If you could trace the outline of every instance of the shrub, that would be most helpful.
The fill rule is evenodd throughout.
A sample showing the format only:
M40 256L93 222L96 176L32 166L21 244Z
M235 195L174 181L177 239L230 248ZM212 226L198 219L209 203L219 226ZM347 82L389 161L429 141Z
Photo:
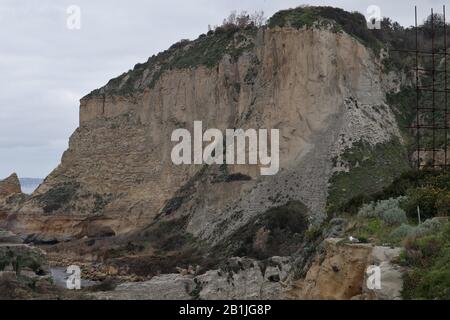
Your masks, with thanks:
M264 26L265 22L264 12L260 11L255 13L251 15L244 11L238 14L236 11L232 11L228 17L224 19L222 25L215 27L215 33L222 33L230 31L233 32L237 31L241 29L245 29L259 27Z
M406 224L403 224L390 233L390 237L396 239L403 239L411 235L415 232L416 228L410 225Z
M428 185L432 185L440 189L450 191L450 172L444 171L437 171L439 172L434 171L434 174L430 174L426 180L425 183Z
M155 225L149 228L145 233L145 239L155 248L159 250L168 251L177 250L185 246L190 244L193 240L190 234L185 231L186 221L186 217L182 218L165 221L160 221Z
M426 219L431 218L437 215L437 208L436 206L439 195L441 193L441 189L439 189L433 186L426 186L413 189L407 190L407 197L401 201L400 207L404 209L408 217L415 219L417 219L417 207L419 207L421 216L422 219Z
M450 268L444 268L433 269L432 271L428 272L418 284L416 291L420 298L447 300L450 299Z
M374 218L378 217L375 213L375 206L373 202L371 202L371 203L363 205L358 212L358 217L363 218Z
M414 236L419 237L431 234L435 232L438 232L443 226L443 224L440 219L434 218L433 219L429 219L424 222L417 227L414 232Z
M374 146L362 141L354 143L353 147L348 149L341 155L341 159L350 165L350 172L339 172L334 174L330 180L328 201L327 204L327 212L336 216L343 212L343 208L353 207L359 203L355 202L346 204L349 200L359 194L358 202L366 201L365 194L369 197L390 184L396 176L409 169L406 150L396 138L387 143L379 144ZM378 199L371 199L372 201Z
M348 213L352 215L356 215L363 204L370 202L372 200L371 197L365 194L359 194L348 201L339 207L338 211Z
M437 214L440 216L450 216L450 191L448 192L443 192L439 194L437 198L436 205Z
M405 213L401 208L397 207L396 208L392 208L389 210L385 211L381 214L381 218L386 225L393 226L401 224L407 222L407 218Z
M282 206L271 208L244 226L240 228L225 242L220 244L214 248L214 252L221 252L222 256L245 256L260 259L265 259L276 255L283 256L290 255L297 251L302 242L309 225L308 216L308 209L304 204L299 201L292 201Z
M450 299L450 270L448 267L450 264L450 222L440 226L440 230L432 233L434 234L423 236L417 236L409 241L405 246L405 252L402 254L403 258L403 263L411 269L404 276L404 284L402 293L403 299ZM433 225L436 223L437 219L432 219L428 224Z
M400 197L401 198L384 200L363 205L358 213L358 217L363 218L378 218L382 220L385 225L392 226L401 224L407 222L407 218L405 213L399 206L399 202L404 198Z
M59 184L53 187L45 193L38 198L40 203L43 205L43 209L45 213L50 213L57 210L61 208L72 200L76 193L79 187L78 183L69 182L65 183Z

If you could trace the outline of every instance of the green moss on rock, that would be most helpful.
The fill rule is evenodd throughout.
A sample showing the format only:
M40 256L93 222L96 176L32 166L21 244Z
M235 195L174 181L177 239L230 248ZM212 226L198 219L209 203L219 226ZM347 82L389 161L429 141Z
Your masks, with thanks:
M402 173L410 169L406 149L398 140L395 139L387 143L371 146L367 143L359 142L349 149L342 155L342 159L348 163L350 167L349 172L339 172L333 175L330 181L327 211L330 215L338 212L342 206L356 196L363 198L380 191L389 184Z
M78 183L67 182L69 183L63 183L55 186L42 195L38 196L38 200L41 204L45 213L50 213L55 211L61 208L72 200L76 193L79 187Z
M253 50L257 29L256 27L242 29L238 28L226 29L219 28L207 36L203 35L193 41L183 40L173 45L169 49L151 57L144 63L136 64L133 70L131 70L109 81L107 85L103 88L92 91L87 97L102 94L109 93L125 95L130 95L135 91L140 91L147 87L153 88L164 73L171 70L195 68L201 66L212 68L216 66L225 55L229 55L235 62L244 52ZM148 76L151 79L145 85L141 82Z

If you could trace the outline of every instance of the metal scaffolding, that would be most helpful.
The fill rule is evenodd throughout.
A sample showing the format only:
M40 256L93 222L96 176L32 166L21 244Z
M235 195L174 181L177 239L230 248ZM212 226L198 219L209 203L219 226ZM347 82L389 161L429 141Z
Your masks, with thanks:
M429 168L437 168L447 169L450 167L448 149L449 119L448 94L450 90L448 86L448 57L450 54L447 49L447 34L446 9L443 5L443 35L443 49L438 48L436 33L441 26L436 25L434 9L431 9L431 48L428 50L419 47L419 33L417 7L415 7L415 49L411 50L393 50L415 55L416 118L412 125L409 128L414 130L416 143L416 155L418 169ZM427 67L421 66L421 62L425 59L431 59L431 66ZM431 83L423 85L424 75L430 78ZM443 144L436 141L439 134L443 135ZM442 95L443 103L437 101L437 95ZM436 77L440 74L445 78L439 81ZM442 64L443 61L444 66L439 69L437 64ZM429 94L426 98L423 94L428 92Z

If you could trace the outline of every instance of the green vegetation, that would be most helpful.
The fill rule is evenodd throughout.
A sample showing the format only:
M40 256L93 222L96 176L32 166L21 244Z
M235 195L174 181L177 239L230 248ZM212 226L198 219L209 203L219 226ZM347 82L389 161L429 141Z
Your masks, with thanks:
M404 210L399 207L399 203L403 198L392 199L391 199L374 202L369 203L362 206L358 213L358 217L363 218L373 218L380 219L385 225L389 226L393 226L408 222L407 221L407 218Z
M292 254L298 249L307 230L309 225L307 215L308 209L304 204L298 201L292 201L283 206L273 208L258 216L235 232L225 243L219 245L214 251L220 252L225 256L229 257L236 256L245 256L260 259L265 259L274 256L283 256Z
M392 108L396 117L397 122L402 133L404 138L408 144L412 143L411 139L412 139L410 130L406 128L415 120L416 116L416 92L415 88L409 87L404 87L398 92L392 92L387 94L386 99L387 104Z
M410 218L417 219L417 207L419 207L422 219L431 218L435 216L448 216L450 208L450 195L448 189L441 189L432 185L411 189L407 191L407 196L402 203L402 206Z
M399 205L411 219L417 219L417 206L422 207L427 207L423 213L425 218L437 216L448 216L448 193L450 189L450 173L445 171L427 170L418 171L416 170L409 170L399 175L399 177L395 178L392 183L386 186L379 191L372 193L359 194L342 204L335 213L338 215L348 214L355 215L363 204L386 199L402 197ZM420 201L427 201L425 204Z
M381 245L399 245L403 239L405 230L409 227L407 218L405 213L400 207L400 203L403 198L395 198L371 202L360 207L357 215L350 218L352 225L346 232L347 235L351 235L357 238L361 242L369 242ZM412 230L408 229L408 233Z
M11 247L5 246L0 248L0 271L2 271L8 266L12 266L15 273L19 276L22 269L28 268L36 272L43 272L42 267L45 262L45 256L36 249L27 249L27 247Z
M383 190L370 195L356 197L347 202L338 215L348 217L347 227L344 233L347 237L351 235L363 242L368 242L380 245L401 246L404 250L399 261L406 269L402 294L404 299L450 299L450 233L449 210L450 172L430 170L422 171L409 171L402 174ZM417 205L421 208L421 225L417 220Z
M398 93L394 92L387 94L387 102L393 109L407 147L411 151L416 149L416 131L407 128L417 121L417 110L416 112L417 96L415 87L403 87ZM438 110L435 113L423 111L420 112L420 123L423 125L431 125L434 123L438 127L445 127L445 120L444 112L440 108L445 105L445 95L436 93L434 97L435 105ZM420 144L422 148L433 149L433 134L432 130L421 130L420 134ZM435 148L443 148L447 139L447 145L450 145L450 135L445 137L445 130L437 130L434 137L434 144ZM419 96L418 104L422 107L431 108L433 99L432 92L422 91ZM442 72L437 72L435 90L444 90L444 76ZM431 87L432 83L431 73L423 73L420 80L423 87ZM402 61L402 63L410 68L415 65L415 62L409 61ZM430 68L428 60L419 62L423 68ZM450 71L450 62L448 67ZM441 65L440 69L444 68Z
M201 65L211 68L215 67L224 56L228 54L235 61L243 52L253 50L257 30L263 26L264 17L259 12L251 16L244 12L238 15L234 12L226 19L222 25L192 41L184 39L173 45L167 50L151 57L147 62L136 64L134 68L118 77L109 81L105 88L95 90L89 95L96 95L111 93L129 95L146 87L153 87L165 72L169 70L194 68ZM367 29L366 19L361 13L345 11L339 8L327 7L313 7L303 6L294 9L279 11L270 18L267 25L269 28L280 27L309 28L313 27L326 28L334 32L344 31L357 39L366 46L373 49L377 56L383 46L403 48L410 44L412 34L410 29L406 29L388 19L384 19L382 23L382 30L377 31ZM390 58L384 61L387 69L406 69L405 58L396 53L391 53ZM249 74L245 81L251 81L253 75Z
M269 19L268 24L269 28L279 27L310 28L316 24L320 27L327 27L336 32L344 31L353 36L367 46L371 48L378 53L382 46L381 42L376 37L372 31L367 29L367 23L365 18L361 13L355 12L348 12L339 8L327 7L316 7L302 6L294 9L279 11Z
M43 207L45 213L50 213L55 211L61 208L66 204L70 202L75 195L79 187L78 183L67 182L69 183L63 183L55 186L42 195L38 196L39 201Z
M450 300L450 222L448 222L436 232L420 236L412 237L405 245L405 250L402 256L402 264L411 269L406 274L404 278L404 285L402 294L405 299L431 299L429 300L441 299Z
M179 219L170 220L166 221L162 221L158 223L145 232L145 240L153 247L164 252L169 251L177 250L187 245L195 244L195 241L191 234L187 233L185 229L187 222L187 218L181 218Z
M245 52L253 49L257 28L252 26L248 26L244 28L233 27L223 28L218 28L213 32L208 35L203 35L193 41L183 40L175 44L167 50L151 57L146 63L136 65L134 69L114 79L110 80L106 86L106 90L118 94L128 95L134 91L144 89L141 82L144 78L144 73L149 72L151 79L147 86L152 88L165 72L170 70L195 68L199 66L205 66L209 68L215 67L225 55L228 55L235 61ZM101 94L101 88L90 93L90 95Z
M400 143L397 139L384 144L379 144L373 147L365 143L360 142L355 144L342 155L342 159L350 165L350 171L336 173L330 180L329 194L327 212L331 215L344 211L351 207L355 208L365 201L368 196L378 191L387 186L397 177L402 173L410 169L405 148Z
M369 218L358 216L353 223L353 227L346 231L346 235L352 235L362 242L369 242L380 245L403 246L404 250L401 255L400 264L407 268L407 270L404 275L404 283L402 295L404 299L450 299L450 222L445 218L437 218L429 219L419 225L404 223L400 225L396 224L388 223L381 218Z
M178 268L187 268L190 266L201 266L203 271L215 268L224 257L215 257L213 253L209 255L203 242L186 232L187 216L170 220L158 220L134 237L132 242L125 243L108 249L106 255L109 264L121 268L125 265L128 273L144 277L154 276L163 273L176 273Z
M109 194L101 195L97 193L88 191L83 189L78 182L71 181L69 182L60 183L51 187L48 191L43 194L35 196L34 199L40 203L45 213L51 213L60 210L66 210L97 213L102 211L107 204L111 201L113 195Z

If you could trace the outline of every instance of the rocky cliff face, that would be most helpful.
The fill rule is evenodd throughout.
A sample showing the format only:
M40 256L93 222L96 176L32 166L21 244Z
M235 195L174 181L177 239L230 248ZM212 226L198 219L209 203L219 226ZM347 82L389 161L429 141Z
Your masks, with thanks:
M314 219L321 219L325 214L330 178L338 172L348 172L351 168L341 156L356 144L363 143L372 147L401 139L393 113L385 101L385 94L397 86L395 77L384 75L378 56L351 35L326 28L295 29L277 27L237 31L230 35L208 35L187 43L183 42L110 82L81 100L79 127L70 139L69 149L64 153L61 163L10 221L9 227L20 233L35 233L60 239L83 236L90 232L95 235L97 229L115 234L125 233L147 225L158 219L169 219L188 216L187 231L199 238L215 243L225 238L256 216L273 207L297 200L305 203ZM169 157L174 144L169 140L173 130L179 128L192 129L194 120L201 120L207 128L274 128L280 130L280 171L276 176L261 177L257 166L175 166Z
M22 194L13 176L0 184L0 226L10 230L4 238L16 237L36 244L45 243L51 265L81 265L90 279L122 281L114 290L92 295L102 299L174 299L279 299L396 299L400 296L402 269L394 263L400 251L378 246L386 242L352 243L356 225L339 216L362 197L375 194L410 167L403 137L409 138L398 126L406 107L389 105L393 93L403 94L401 88L408 85L408 76L400 71L387 72L387 52L366 28L364 17L327 7L310 7L279 12L265 27L220 28L193 41L182 41L84 97L80 106L80 125L73 135L59 165L31 196ZM203 129L280 129L280 170L275 176L261 176L259 165L176 165L171 162L172 131L182 128L193 131L194 121L203 121ZM383 290L375 291L365 288L367 266L379 266L383 279ZM363 232L361 242L368 240Z
M5 179L0 181L0 222L4 220L8 215L10 207L9 203L11 202L11 199L21 195L21 187L20 182L16 173L14 173Z
M7 178L1 181L0 182L0 199L4 199L13 195L20 194L21 192L21 186L17 174L13 173L15 174L13 174Z
M304 278L292 281L292 276L295 263L292 257L273 257L263 262L245 258L232 258L225 267L217 270L211 270L202 275L188 274L168 274L154 277L150 280L145 282L127 282L119 285L113 291L96 293L92 296L98 299L116 300L120 299L131 300L173 299L228 300L242 299L247 300L288 299L315 300L370 300L392 300L401 299L401 292L403 284L401 267L391 261L399 257L400 249L362 244L341 244L345 239L330 238L325 240L322 245L323 252L315 257L309 270ZM368 288L366 271L369 266L375 266L380 268L381 288Z

